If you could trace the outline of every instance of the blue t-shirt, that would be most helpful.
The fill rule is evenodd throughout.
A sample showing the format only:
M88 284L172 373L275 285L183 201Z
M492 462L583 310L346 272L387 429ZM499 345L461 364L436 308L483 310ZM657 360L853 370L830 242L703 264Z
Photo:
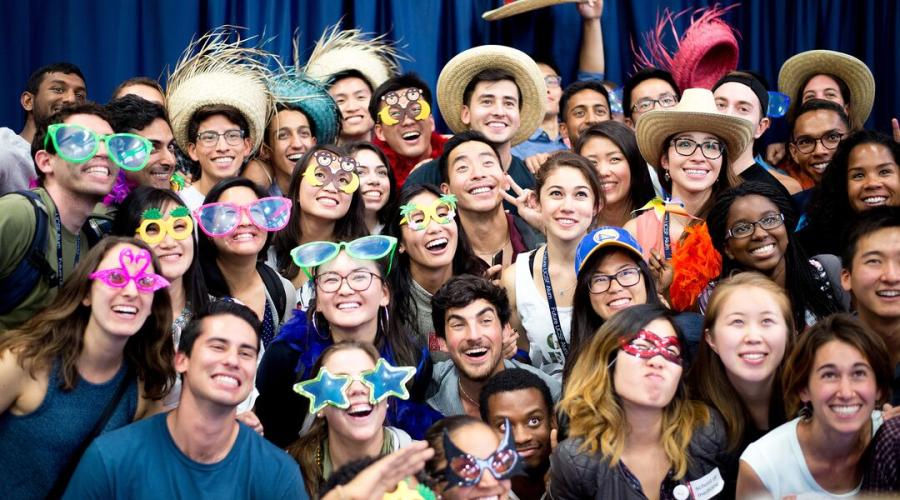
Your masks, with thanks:
M298 465L291 457L242 424L234 444L227 456L219 462L211 464L198 463L182 453L173 440L166 426L166 414L160 414L98 437L85 452L68 486L64 499L99 499L118 498L141 499L176 498L257 499L307 499Z

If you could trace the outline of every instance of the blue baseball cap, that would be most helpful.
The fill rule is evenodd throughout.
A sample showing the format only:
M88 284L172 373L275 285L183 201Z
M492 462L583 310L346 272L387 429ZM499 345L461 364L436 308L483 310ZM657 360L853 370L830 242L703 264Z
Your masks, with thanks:
M621 227L607 226L603 226L598 228L584 236L576 249L575 262L576 273L580 273L582 267L591 255L598 250L607 247L614 246L631 252L636 259L643 260L643 254L640 245L630 233Z

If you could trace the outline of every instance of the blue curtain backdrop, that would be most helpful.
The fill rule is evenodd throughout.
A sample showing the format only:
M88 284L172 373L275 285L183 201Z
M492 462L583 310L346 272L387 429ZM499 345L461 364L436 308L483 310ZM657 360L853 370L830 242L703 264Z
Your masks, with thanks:
M416 71L433 86L443 64L455 54L469 47L491 43L510 45L533 55L552 57L562 69L565 84L571 81L577 68L581 20L573 5L565 4L491 23L481 20L481 13L502 4L500 0L21 0L0 0L0 56L4 77L0 81L0 125L19 130L23 117L18 98L30 73L39 66L56 61L69 61L81 67L87 79L89 98L105 103L117 83L132 76L143 75L165 80L167 67L172 67L191 38L223 23L246 27L249 35L277 36L270 49L288 59L291 53L291 34L297 29L304 58L325 27L343 18L345 26L357 26L368 32L385 33L402 43L411 60L404 63L404 69ZM890 128L890 118L900 114L896 92L900 62L900 2L891 0L745 0L725 18L741 32L740 67L758 70L775 86L781 62L797 52L816 48L838 50L852 54L869 64L877 83L877 102L868 126L887 132ZM619 1L606 0L603 17L607 78L621 83L632 71L631 41L655 26L657 13L666 8L676 11L713 4L707 0ZM688 22L685 15L678 24L682 31ZM722 6L736 2L723 0Z

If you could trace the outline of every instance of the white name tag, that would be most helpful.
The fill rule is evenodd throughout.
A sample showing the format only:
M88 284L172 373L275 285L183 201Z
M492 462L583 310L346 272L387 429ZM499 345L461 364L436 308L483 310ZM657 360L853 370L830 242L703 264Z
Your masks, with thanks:
M699 479L689 482L689 486L694 498L698 500L706 500L712 498L723 490L725 483L718 468L716 468L706 475Z

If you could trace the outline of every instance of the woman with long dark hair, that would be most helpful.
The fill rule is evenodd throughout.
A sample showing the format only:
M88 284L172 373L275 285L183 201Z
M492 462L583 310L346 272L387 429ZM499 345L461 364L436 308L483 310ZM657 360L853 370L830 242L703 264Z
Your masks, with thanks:
M717 199L707 222L714 247L722 256L721 279L743 271L756 271L768 277L784 288L791 300L794 322L801 329L813 325L818 319L846 309L841 301L845 297L837 278L839 264L834 257L819 256L810 260L797 241L792 228L796 226L797 218L791 201L779 190L768 184L756 182L747 182L727 190ZM699 300L702 311L716 282L712 281L701 294ZM829 274L826 265L833 268Z
M14 498L41 498L51 494L60 496L65 487L53 484L72 472L81 454L95 435L113 430L159 411L162 400L174 382L174 350L170 330L172 315L166 279L154 272L161 267L146 243L129 238L107 237L94 246L82 259L49 306L19 328L0 334L0 478L7 496ZM111 412L98 432L92 430L100 424L108 404Z
M370 142L357 142L346 146L349 155L357 161L357 171L360 181L360 189L365 206L365 220L366 226L371 234L380 234L392 215L398 193L398 188L394 174L388 159L382 150Z

